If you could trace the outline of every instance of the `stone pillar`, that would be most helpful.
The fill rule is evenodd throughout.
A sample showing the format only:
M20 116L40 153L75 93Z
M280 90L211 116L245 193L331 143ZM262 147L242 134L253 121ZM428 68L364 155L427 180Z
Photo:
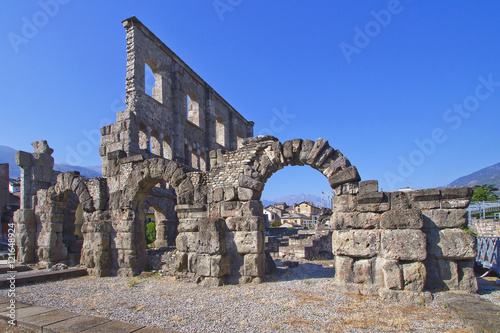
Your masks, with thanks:
M173 246L175 245L175 239L177 236L177 230L178 220L173 218L166 218L168 219L156 220L156 236L155 247L157 248Z
M30 209L18 209L14 214L13 219L16 225L16 234L17 256L17 261L28 264L36 262L36 226L34 210Z
M37 203L37 191L41 189L46 189L50 187L52 181L54 160L51 156L54 150L50 148L45 140L31 143L35 150L33 154L21 151L16 152L16 164L21 167L21 189L20 208L14 215L14 220L16 224L16 239L18 250L17 258L19 262L32 263L36 262L36 252L37 242L36 235L37 229L36 224L35 207Z

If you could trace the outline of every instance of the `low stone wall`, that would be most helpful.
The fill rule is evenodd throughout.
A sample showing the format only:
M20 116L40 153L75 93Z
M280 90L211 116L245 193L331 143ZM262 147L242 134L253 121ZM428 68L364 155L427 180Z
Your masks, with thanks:
M495 220L491 219L473 219L470 224L472 229L478 236L489 237L500 237L500 220L496 219Z
M338 195L333 198L333 209L332 222L334 229L332 244L336 268L335 281L346 288L363 293L379 293L387 297L398 297L402 295L394 292L401 291L417 295L425 289L444 289L474 292L477 288L473 272L475 252L475 238L471 233L464 229L467 225L467 213L465 209L469 203L472 193L471 188L434 189L420 190L407 193L401 192L379 192L377 181L360 182L359 191Z

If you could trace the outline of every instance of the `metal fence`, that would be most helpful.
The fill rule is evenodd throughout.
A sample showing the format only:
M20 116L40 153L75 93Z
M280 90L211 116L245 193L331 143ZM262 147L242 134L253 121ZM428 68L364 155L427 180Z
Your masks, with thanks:
M495 271L500 275L500 267L499 263L500 255L500 237L477 237L477 253L476 262L484 267Z
M484 201L482 202L471 202L468 208L467 209L469 216L469 221L471 221L473 215L479 214L479 218L481 219L492 218L499 218L499 213L495 213L493 217L487 217L486 214L489 213L493 212L500 211L500 201L492 201L490 202Z

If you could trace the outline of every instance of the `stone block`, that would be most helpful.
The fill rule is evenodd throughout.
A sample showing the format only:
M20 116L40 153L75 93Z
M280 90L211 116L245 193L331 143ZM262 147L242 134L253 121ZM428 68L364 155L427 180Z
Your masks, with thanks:
M370 258L375 256L379 253L380 241L380 230L335 230L332 235L332 250L334 255L349 256L359 258Z
M224 255L216 255L211 257L211 275L215 277L221 277L225 275L230 274L230 262L228 257Z
M389 194L391 205L391 210L401 210L408 209L410 208L408 196L403 192L391 192Z
M183 252L197 252L198 250L198 232L180 232L176 238L176 246L178 251Z
M372 265L373 261L369 259L360 259L362 260L357 260L355 261L353 266L354 276L353 282L355 283L366 284L373 284L372 273Z
M16 164L21 167L24 167L32 165L33 161L33 159L32 154L22 151L17 151L15 157Z
M264 231L265 227L265 223L263 218L256 216L245 216L241 217L230 217L226 219L226 226L229 231Z
M364 194L357 194L357 207L358 211L363 212L384 212L390 209L389 197L386 193L382 192L368 192Z
M197 252L205 254L221 254L225 253L226 248L225 246L225 242L224 238L225 234L223 233L212 231L200 231L197 236L198 240Z
M412 191L408 193L410 204L412 208L421 209L433 209L440 208L441 193L439 189L425 189L423 190L418 190Z
M411 263L404 263L401 265L402 267L404 283L404 290L411 292L419 293L423 291L425 283L426 277L426 271L425 266L423 262L415 262Z
M175 267L176 271L181 271L179 272L187 271L188 267L188 253L178 251L176 254L176 260Z
M248 188L257 191L262 191L264 187L263 183L252 178L248 176L242 175L240 175L238 181L240 187Z
M306 139L302 141L300 152L299 159L302 164L307 164L308 158L314 146L314 141Z
M426 244L426 239L425 235L421 230L411 229L402 229L398 230L383 230L381 236L381 254L383 258L391 260L422 261L427 257Z
M316 161L325 148L328 146L328 141L324 139L320 138L318 138L314 143L313 147L308 157L307 158L306 164L313 166Z
M132 232L119 232L121 233L117 233L115 237L113 237L112 246L117 249L133 249L134 247L134 233ZM113 245L114 242L114 247Z
M224 200L227 201L234 201L238 199L237 194L237 190L233 187L225 187L224 190Z
M182 181L187 177L180 167L178 167L173 174L171 178L169 183L175 188L180 185Z
M357 197L358 203L359 204L378 204L384 202L388 202L388 196L383 192L367 192L363 193L361 192L361 188L360 186L360 191Z
M265 273L265 266L266 260L265 255L264 253L260 253L258 254L246 254L244 257L244 275L246 276L250 276L254 277L263 276Z
M330 164L324 169L322 173L326 176L325 177L329 178L333 175L339 172L343 169L345 169L351 166L350 162L345 156L339 155L334 161L330 162Z
M317 169L321 171L324 171L331 161L332 161L338 157L337 152L331 147L327 147L317 159L313 166L316 170Z
M452 199L465 199L469 200L472 198L473 192L473 188L467 187L460 187L456 188L447 188L441 189L441 198L445 200Z
M352 212L356 211L357 205L356 195L340 195L338 196L334 196L332 199L332 211L335 212Z
M199 220L198 218L199 230L201 232L214 232L225 231L225 228L224 219L208 218L200 218Z
M207 277L211 276L211 271L212 259L210 255L206 254L199 254L197 255L196 264L196 272L198 275Z
M243 202L241 206L240 213L241 211L241 216L262 216L263 214L263 206L260 200L250 200L252 201Z
M283 155L286 164L290 164L293 163L293 154L292 141L290 140L283 142Z
M360 195L364 195L370 193L374 193L378 192L378 181L376 180L366 180L368 181L364 181L360 182L359 187L359 193Z
M458 289L461 291L465 291L471 293L477 292L478 288L477 281L474 272L474 260L457 260L458 267L459 279L459 284Z
M476 240L474 236L461 229L445 229L441 230L437 229L425 229L428 241L428 248L429 254L434 255L436 258L461 260L474 259L476 255Z
M195 232L199 231L199 219L181 219L179 220L178 231L179 233L188 232Z
M470 200L464 199L448 199L446 200L442 199L440 203L442 209L457 209L466 208L470 205Z
M238 231L234 232L229 232L225 234L228 240L228 246L229 244L229 240L233 240L236 251L241 254L245 254L254 253L252 254L260 253L264 251L264 233L259 231L243 232L245 231Z
M302 139L293 139L292 142L292 148L293 162L289 163L292 165L304 165L302 161L301 163L300 156L302 143Z
M198 255L196 252L192 252L188 253L188 272L197 273ZM205 265L207 264L206 262ZM206 270L206 267L205 268Z
M380 264L383 275L383 286L388 289L399 290L403 290L403 277L401 267L397 260L387 260L379 257Z
M332 188L339 185L347 183L356 182L360 181L361 179L359 174L355 166L350 166L334 174L328 178L330 185Z
M348 212L336 212L332 215L331 222L333 229L374 229L379 227L380 219L380 214L372 213Z
M218 187L213 190L212 198L212 202L219 202L224 200L224 193L225 195L223 188Z
M468 212L464 209L436 209L432 210L423 210L422 213L424 216L424 228L428 229L435 228L443 229L448 228L459 228L463 226L467 226Z
M248 188L238 187L238 197L241 201L258 200L260 199L261 193L260 191L253 190Z
M439 268L439 275L441 280L443 284L443 289L456 290L459 288L459 282L458 265L456 261L452 260L441 259L437 261Z
M237 201L230 201L228 202L222 202L221 209L221 213L222 217L226 217L239 216L239 211L241 207L241 203Z
M386 212L382 214L380 224L382 229L419 229L423 227L423 216L420 210L416 209L406 209L404 210L391 210Z
M353 269L354 259L350 257L343 256L337 255L335 258L335 281L338 283L353 283Z
M473 189L468 187L462 187L458 188L447 188L441 190L441 208L447 209L467 208L470 202L473 193Z

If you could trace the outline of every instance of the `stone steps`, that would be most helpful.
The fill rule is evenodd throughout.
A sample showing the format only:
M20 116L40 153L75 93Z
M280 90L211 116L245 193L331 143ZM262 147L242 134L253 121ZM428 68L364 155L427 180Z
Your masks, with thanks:
M129 333L133 332L142 333L153 333L168 332L165 330L141 325L85 315L80 314L58 309L15 302L14 305L14 316L11 311L11 299L5 298L0 298L0 321L6 324L15 316L15 324L20 328L26 329L35 332L79 332L83 331L94 332L116 332Z
M37 283L49 281L79 277L87 275L87 270L80 268L67 268L69 269L57 270L53 271L49 270L32 270L13 273L4 273L0 275L0 288L8 288L11 283L11 278L14 277L15 279L15 285L17 286L30 283Z

